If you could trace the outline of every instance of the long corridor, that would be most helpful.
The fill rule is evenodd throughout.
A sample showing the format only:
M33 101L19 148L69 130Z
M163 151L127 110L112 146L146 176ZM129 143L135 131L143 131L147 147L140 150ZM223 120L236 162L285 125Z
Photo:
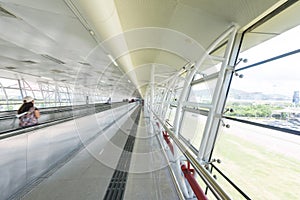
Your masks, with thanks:
M20 195L21 199L31 200L70 199L74 200L89 199L93 200L96 199L178 199L167 167L167 163L156 136L149 125L149 116L139 107L132 112L129 118L120 120L113 126L109 128L83 149L76 155L51 173L44 174L43 181L26 189Z

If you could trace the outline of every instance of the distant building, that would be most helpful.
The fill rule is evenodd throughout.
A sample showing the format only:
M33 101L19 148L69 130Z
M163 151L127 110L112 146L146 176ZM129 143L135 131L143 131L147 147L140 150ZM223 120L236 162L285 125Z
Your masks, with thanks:
M295 105L299 105L299 91L294 91L293 98L293 102Z

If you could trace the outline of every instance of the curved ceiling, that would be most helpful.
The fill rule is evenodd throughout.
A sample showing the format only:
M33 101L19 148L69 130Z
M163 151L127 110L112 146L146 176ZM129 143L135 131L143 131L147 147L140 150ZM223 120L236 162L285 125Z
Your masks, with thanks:
M98 85L105 87L113 86L116 82L120 83L120 91L125 86L134 91L136 87L140 95L144 95L145 90L151 79L150 74L154 65L155 82L162 82L167 75L173 73L189 62L195 62L205 51L212 41L233 23L237 23L242 31L249 27L285 2L287 0L239 0L137 0L50 0L0 0L1 11L0 20L1 31L0 36L0 68L18 73L26 73L39 77L49 77L56 81L81 84L87 87ZM113 58L116 63L112 62Z

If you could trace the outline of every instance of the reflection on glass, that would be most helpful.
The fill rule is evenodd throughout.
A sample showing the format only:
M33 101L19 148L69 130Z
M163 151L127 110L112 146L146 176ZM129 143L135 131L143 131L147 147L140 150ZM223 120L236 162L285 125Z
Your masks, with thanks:
M192 86L190 92L189 99L187 99L191 102L202 103L206 104L210 104L212 101L213 92L216 84L217 79L213 79L208 81L199 83Z
M245 66L251 65L255 63L275 57L283 54L289 52L299 49L299 45L298 38L300 34L300 26L296 27L262 43L246 51L242 52L239 56L241 58L247 59L249 61L246 63L240 63L237 67L236 69L241 68ZM247 46L248 40L252 42L253 42L254 38L261 37L259 36L264 36L267 34L257 32L253 31L253 32L246 33L243 41L243 45Z
M215 148L212 157L221 159L221 164L216 164L218 168L243 190L250 198L260 200L270 199L274 200L287 199L298 199L300 195L299 187L300 183L300 172L299 168L300 164L300 136L295 135L236 122L231 120L226 120L230 125L230 129L221 128L217 139ZM227 189L234 199L240 199L239 197L228 184L223 185L224 181L220 179L219 183ZM217 171L212 173L219 177Z
M199 149L202 137L204 130L207 117L202 115L196 114L189 112L185 111L184 113L182 122L181 127L180 134L187 140L197 149Z
M221 68L221 64L223 63L218 62L220 63L216 64L213 66L209 68L202 71L200 72L205 76L206 76L219 72Z

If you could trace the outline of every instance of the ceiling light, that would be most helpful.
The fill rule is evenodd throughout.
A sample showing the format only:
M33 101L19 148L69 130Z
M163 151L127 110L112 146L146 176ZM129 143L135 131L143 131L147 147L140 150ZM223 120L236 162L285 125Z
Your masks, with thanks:
M115 66L119 66L118 65L114 58L109 54L107 55L112 62Z
M52 78L41 76L42 79L50 80L54 80Z
M94 36L95 34L93 30L89 30L89 33Z

